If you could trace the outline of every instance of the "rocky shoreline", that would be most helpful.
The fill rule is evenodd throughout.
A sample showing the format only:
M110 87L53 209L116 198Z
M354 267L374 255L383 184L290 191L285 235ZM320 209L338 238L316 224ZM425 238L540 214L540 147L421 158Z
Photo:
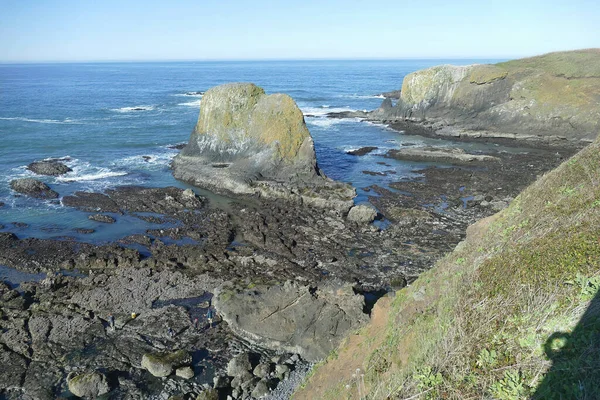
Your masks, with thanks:
M409 284L464 239L467 226L504 208L536 177L551 169L574 152L572 148L507 152L491 150L483 155L437 148L390 152L387 157L435 161L439 164L419 170L420 178L364 188L372 205L352 205L353 188L326 178L318 169L310 136L306 136L304 121L284 97L267 97L259 87L243 85L225 88L224 101L215 95L213 105L241 101L261 125L264 110L254 107L264 101L278 111L282 103L291 115L286 132L299 132L302 141L293 136L285 138L294 150L292 156L280 155L285 139L259 138L253 128L238 134L250 135L253 150L270 157L246 170L252 158L245 154L227 158L225 167L215 166L219 145L229 155L230 141L206 137L201 118L189 142L216 141L207 154L192 146L173 164L177 175L212 189L209 171L216 169L231 185L241 182L247 186L225 210L190 189L173 188L120 187L100 193L80 192L61 198L62 205L85 213L99 223L114 222L125 216L142 220L154 228L104 244L81 243L71 238L51 239L21 238L10 232L0 232L0 271L7 275L0 287L0 360L13 368L0 368L0 395L7 399L49 399L79 395L90 398L109 394L114 399L240 399L265 397L292 375L295 385L306 365L324 358L349 333L367 322L375 300ZM40 181L16 182L14 191L44 200L60 195ZM43 166L43 173L59 173L65 169L54 163ZM296 162L308 169L286 181ZM355 152L356 157L368 156L374 145ZM420 134L422 126L411 123L411 134ZM209 90L202 101L213 98Z
M142 356L147 353L179 350L208 353L215 377L225 374L227 362L242 349L256 353L268 351L270 336L264 332L259 346L248 344L238 333L249 328L226 316L214 329L197 334L191 329L195 309L176 302L203 297L226 283L227 290L266 293L287 281L310 288L337 280L371 299L406 285L463 239L467 225L506 206L534 178L553 167L572 153L540 151L527 154L496 154L500 161L479 166L426 167L421 180L396 182L387 189L373 186L370 200L389 223L383 230L367 223L355 223L333 211L303 207L291 207L284 201L260 200L253 204L234 203L229 213L208 207L208 202L188 189L124 187L98 194L80 194L62 199L65 205L101 215L119 215L152 212L160 220L176 221L176 227L148 232L105 245L92 245L69 240L20 239L9 233L0 234L0 264L27 273L46 273L45 280L2 286L2 358L15 367L1 378L6 398L52 398L65 391L68 374L101 371L107 378L115 398L134 398L158 394L202 393L215 384L199 365L193 365L196 377L190 381L175 375L158 384L142 366ZM264 313L277 304L263 300L246 312ZM109 331L109 313L116 317L116 331ZM223 393L231 393L232 386L215 388ZM316 305L303 308L310 313L320 308ZM156 303L167 304L166 308L153 308ZM248 304L243 298L235 304ZM187 245L176 244L187 238ZM176 333L171 338L167 327Z

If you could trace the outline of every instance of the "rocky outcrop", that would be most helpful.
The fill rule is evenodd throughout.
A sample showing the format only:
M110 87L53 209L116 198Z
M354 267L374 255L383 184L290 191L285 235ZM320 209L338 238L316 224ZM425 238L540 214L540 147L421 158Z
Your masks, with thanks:
M59 197L59 194L51 189L48 185L38 180L31 178L25 178L21 179L17 179L10 182L10 188L16 192L24 194L31 197L43 199L54 199Z
M459 148L427 147L421 148L405 148L397 150L393 149L387 152L385 156L391 158L410 161L433 162L441 162L459 165L467 165L477 163L500 162L499 158L494 156L479 154L470 154Z
M61 162L54 160L49 161L43 160L45 161L37 161L29 164L26 168L38 175L57 176L62 175L73 170Z
M368 146L364 147L360 147L362 148L346 151L346 154L351 155L359 156L363 156L372 152L373 151L378 149L378 147L372 146Z
M240 335L267 348L297 353L307 360L314 361L324 358L339 342L346 333L359 327L369 319L363 312L364 298L360 295L355 295L351 286L331 286L315 289L289 282L279 286L263 287L239 291L223 289L216 296L215 307L232 329Z
M600 48L568 52L551 53L541 56L489 65L477 65L461 66L443 65L411 73L404 78L400 98L394 107L387 98L381 108L369 114L369 119L389 121L410 121L422 123L443 135L471 139L484 138L510 140L525 140L533 143L565 145L565 139L577 145L590 143L600 132Z
M263 89L248 83L236 83L218 86L207 91L203 97L199 118L188 144L173 161L173 173L176 178L216 191L244 195L257 195L269 198L283 198L315 206L349 210L355 191L347 185L334 182L323 175L317 165L313 141L307 128L301 111L290 97L284 94L266 95Z

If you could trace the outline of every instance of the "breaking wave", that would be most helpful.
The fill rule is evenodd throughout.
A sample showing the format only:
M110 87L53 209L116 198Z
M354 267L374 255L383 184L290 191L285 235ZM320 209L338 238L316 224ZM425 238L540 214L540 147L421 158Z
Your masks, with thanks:
M111 110L117 112L122 113L126 113L142 111L150 111L155 110L156 107L151 105L138 105L140 106L129 107L125 107L114 109Z
M38 119L22 117L0 117L0 120L5 120L9 121L13 120L16 121L36 123L47 124L82 124L82 122L68 118L63 119L65 120L47 119Z

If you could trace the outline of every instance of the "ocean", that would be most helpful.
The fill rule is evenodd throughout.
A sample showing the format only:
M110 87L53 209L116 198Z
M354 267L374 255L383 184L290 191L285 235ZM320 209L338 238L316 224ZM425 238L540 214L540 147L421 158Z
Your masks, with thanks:
M6 204L0 208L0 231L10 231L20 237L59 238L68 237L90 242L104 242L149 229L148 223L137 218L124 216L115 224L103 224L88 220L87 214L64 206L58 201L43 201L15 195L8 186L12 179L24 177L35 177L49 184L61 197L79 191L101 191L123 185L189 187L172 177L168 164L178 151L170 147L186 142L197 120L203 91L226 82L253 82L271 93L280 92L289 94L304 112L307 125L314 139L318 162L322 170L332 178L351 183L358 190L357 203L367 202L367 193L361 189L373 185L386 186L389 182L418 177L417 170L427 164L404 162L382 158L387 150L405 145L450 144L442 140L421 138L355 119L333 119L325 116L330 112L352 110L373 110L382 103L380 93L399 89L406 74L430 66L447 63L462 65L498 61L492 60L383 60L375 61L177 62L37 64L0 64L0 201ZM60 177L37 176L25 168L28 163L49 158L61 159L74 170ZM377 150L363 157L347 155L345 151L375 145ZM218 196L209 196L215 204L225 204L228 200ZM74 231L78 228L94 229L95 233L83 235ZM362 171L387 172L385 176L373 176ZM463 144L472 149L481 145Z

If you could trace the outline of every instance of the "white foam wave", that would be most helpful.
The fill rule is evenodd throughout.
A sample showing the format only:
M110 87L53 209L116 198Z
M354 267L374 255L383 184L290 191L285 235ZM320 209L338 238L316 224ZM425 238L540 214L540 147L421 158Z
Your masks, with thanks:
M72 170L63 175L56 177L56 181L65 183L72 182L85 182L103 180L105 179L127 175L128 173L124 171L115 171L108 168L95 166L87 162L82 162L78 159L70 159L65 162Z
M42 160L43 161L52 161L65 162L69 162L74 160L71 156L67 155L66 156L60 157L49 157Z
M10 120L18 121L35 123L50 124L82 124L82 122L68 118L63 119L65 120L47 119L37 119L21 117L0 117L0 120L5 120L12 121Z
M343 112L347 112L356 111L358 110L348 107L328 107L330 106L324 107L302 107L301 110L305 116L325 116L330 113Z
M177 105L181 106L198 107L199 107L201 103L201 99L197 100L191 101L190 102L180 103Z
M201 98L204 94L204 92L187 92L185 93L178 93L173 95L173 96L182 97L197 97Z
M57 181L64 182L77 182L92 181L121 176L127 175L127 172L119 171L112 171L108 169L104 168L99 168L97 173L93 173L80 175L68 176L63 176L56 178Z
M136 169L154 169L157 167L161 168L170 164L173 158L178 152L177 150L165 148L164 152L144 155L129 156L119 160L114 161L113 165L119 168Z
M322 128L328 129L335 125L336 125L342 122L342 120L340 119L326 118L307 118L306 123L310 126L316 126Z
M389 150L396 149L398 148L395 146L377 146L377 148L371 151L364 156L366 157L370 155L374 155L378 156L386 154ZM362 146L350 145L345 145L338 148L347 153L348 152L359 150L364 147L369 146L367 145Z
M358 123L362 121L360 118L338 118L316 117L307 117L306 120L307 125L311 126L315 126L326 129L329 129L334 126L340 124L348 123L349 122Z
M404 131L400 131L400 132L392 128L388 125L384 123L371 121L363 121L370 125L375 126L384 130L394 132L404 133Z
M340 97L344 98L361 99L385 99L385 96L381 95L383 94L375 95L364 95L356 94L353 94L349 95L341 95Z
M151 105L138 105L140 106L129 107L125 107L114 109L111 110L117 112L122 113L126 113L144 111L150 111L155 110L156 107Z

